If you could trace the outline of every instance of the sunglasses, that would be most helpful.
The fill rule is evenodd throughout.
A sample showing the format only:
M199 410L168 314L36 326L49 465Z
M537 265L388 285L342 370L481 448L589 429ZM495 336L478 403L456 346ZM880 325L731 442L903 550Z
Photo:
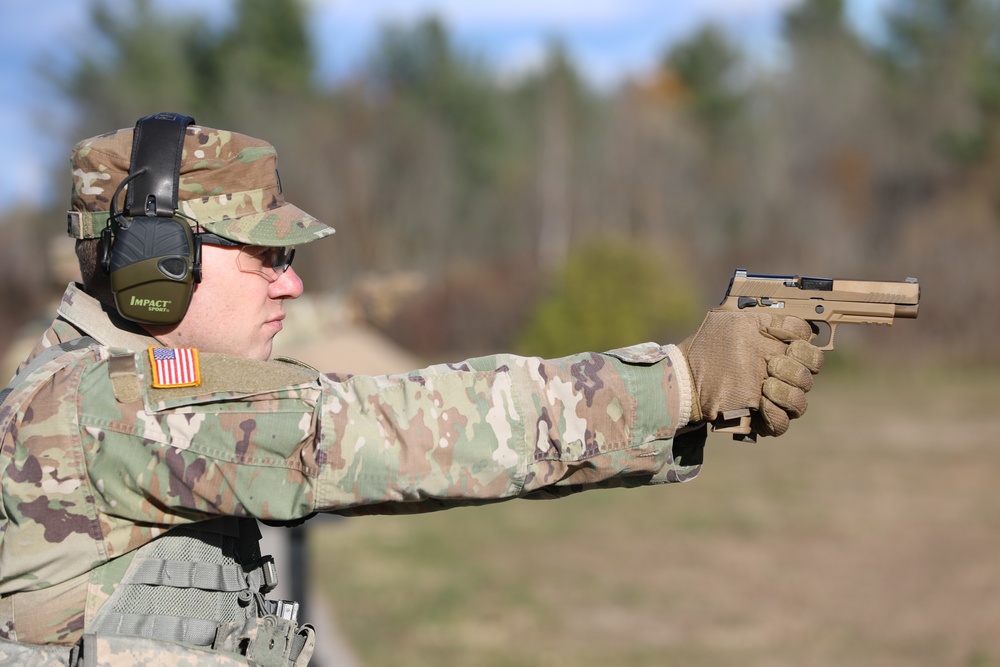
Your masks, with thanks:
M198 234L203 243L226 247L237 247L241 250L237 256L237 265L240 271L247 273L254 273L262 276L270 282L274 282L291 266L295 253L295 247L267 246L250 245L233 241L208 232Z

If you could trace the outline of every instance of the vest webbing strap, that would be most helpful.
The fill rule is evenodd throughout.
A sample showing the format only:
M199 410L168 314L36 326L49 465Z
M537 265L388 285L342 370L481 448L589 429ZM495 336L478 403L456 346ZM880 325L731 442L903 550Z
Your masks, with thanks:
M237 592L247 588L246 576L240 566L197 562L156 559L147 559L137 563L129 582L135 584L159 585L183 588L194 588L213 591Z
M102 633L115 635L134 636L190 644L198 646L212 646L219 626L218 621L164 615L144 614L125 614L114 612L107 612L103 617Z
M299 632L294 635L291 641L291 647L288 660L293 661L298 658L310 637L310 636L300 630Z
M138 637L175 642L198 646L209 647L215 643L220 624L212 621L161 615L108 613L105 620L114 630L113 635ZM268 660L263 656L256 655L260 664L267 665L289 664L297 659L309 641L312 630L305 627L295 628L294 623L291 628L296 631L288 638L289 646L287 661L283 660L276 661ZM276 626L265 623L262 627L276 632L275 637L283 635L287 636L280 623ZM262 641L258 650L268 653Z

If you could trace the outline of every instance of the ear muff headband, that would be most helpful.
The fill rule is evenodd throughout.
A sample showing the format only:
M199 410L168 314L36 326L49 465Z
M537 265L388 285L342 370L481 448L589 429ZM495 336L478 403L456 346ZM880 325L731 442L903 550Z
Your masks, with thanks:
M192 117L171 113L160 113L139 119L135 126L129 174L117 188L111 202L109 222L102 234L103 245L102 264L109 276L117 310L126 319L143 324L169 325L179 323L189 306L195 283L200 280L200 240L193 233L189 224L176 217L180 165L186 128L195 121ZM117 204L120 191L128 185L124 213L118 213Z

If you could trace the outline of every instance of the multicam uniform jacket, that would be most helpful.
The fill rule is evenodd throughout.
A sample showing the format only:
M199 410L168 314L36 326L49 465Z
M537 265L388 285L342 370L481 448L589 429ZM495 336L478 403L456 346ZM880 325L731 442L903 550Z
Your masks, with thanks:
M0 638L39 644L74 644L110 592L91 574L175 527L225 515L289 521L323 511L347 515L419 512L521 497L557 497L595 487L632 486L688 480L700 470L704 429L680 435L691 406L677 375L688 371L676 347L649 344L552 360L497 355L383 377L326 375L286 361L261 362L202 353L200 387L152 389L147 347L157 343L101 307L74 284L69 286L54 322L30 355L88 334L100 344L64 353L20 380L0 410L2 493L0 516Z

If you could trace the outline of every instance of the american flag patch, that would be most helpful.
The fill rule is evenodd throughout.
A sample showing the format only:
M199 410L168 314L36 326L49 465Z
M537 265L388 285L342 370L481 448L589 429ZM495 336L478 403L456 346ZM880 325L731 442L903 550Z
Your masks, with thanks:
M197 348L163 348L150 346L149 353L153 377L152 386L156 388L185 387L201 385L200 371Z

